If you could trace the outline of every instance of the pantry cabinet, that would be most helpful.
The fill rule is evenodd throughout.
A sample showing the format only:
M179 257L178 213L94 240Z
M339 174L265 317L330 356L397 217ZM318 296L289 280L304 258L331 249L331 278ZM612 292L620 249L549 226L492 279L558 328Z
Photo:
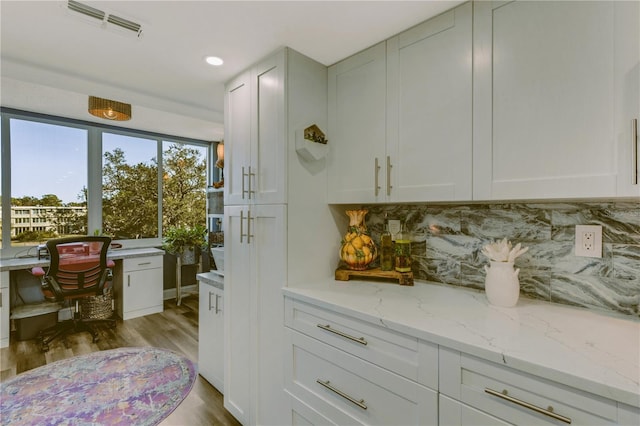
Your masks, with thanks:
M640 43L638 2L553 2L516 1L512 2L474 2L474 107L473 111L474 165L474 199L501 199L640 196L640 186L632 183L637 163L637 140L632 140L631 120L640 117L640 72L639 68Z
M224 309L224 291L213 283L200 279L199 282L199 351L198 364L199 372L204 378L221 392L224 390L224 319L223 315ZM218 280L223 281L223 276L220 276Z
M472 3L467 3L374 46L329 68L329 123L331 142L329 161L329 201L335 203L360 202L394 202L463 200L471 198L472 122Z
M288 404L284 389L284 365L282 360L283 330L283 303L280 290L288 285L288 280L320 273L331 273L327 266L335 267L332 253L317 250L339 239L328 232L335 224L325 197L326 181L325 158L310 159L298 154L298 146L304 146L304 130L313 125L326 132L327 126L327 67L286 47L274 53L231 81L226 87L225 140L225 206L224 215L225 245L224 265L225 283L225 311L224 315L225 361L224 405L241 423L278 425L290 423L286 408Z
M257 205L253 206L225 206L225 313L224 327L225 345L224 405L242 424L256 424L259 417L264 424L272 424L280 413L276 408L283 397L282 359L281 352L283 303L280 290L286 283L286 205Z
M225 181L225 204L271 204L284 203L286 199L286 163L284 131L284 100L285 50L267 58L233 80L226 85L225 108L225 173L227 177Z

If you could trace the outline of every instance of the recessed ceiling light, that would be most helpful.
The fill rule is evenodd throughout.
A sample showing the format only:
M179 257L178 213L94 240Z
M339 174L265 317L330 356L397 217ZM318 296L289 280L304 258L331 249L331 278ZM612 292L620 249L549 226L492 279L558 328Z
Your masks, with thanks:
M223 64L224 62L221 58L214 56L207 56L206 58L205 56L205 61L209 64L215 66L219 66Z

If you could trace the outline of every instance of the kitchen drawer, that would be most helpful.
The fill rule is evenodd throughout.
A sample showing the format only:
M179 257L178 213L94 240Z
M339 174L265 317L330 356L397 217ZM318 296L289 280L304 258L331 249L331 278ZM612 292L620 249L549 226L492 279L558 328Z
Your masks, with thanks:
M439 396L439 426L508 426L509 424L490 415L474 408L461 403L441 394Z
M435 389L438 387L438 350L437 345L387 329L383 327L345 315L331 311L307 303L285 298L285 324L291 328L407 378Z
M307 426L330 425L337 425L306 404L301 401L297 398L289 394L291 405L291 426Z
M287 367L285 384L286 390L335 424L430 425L437 425L437 392L319 341L290 329L286 329L286 363Z
M123 272L143 270L148 269L159 268L163 267L163 256L159 255L155 256L150 256L130 258L123 260Z
M593 394L501 365L440 347L440 392L465 404L476 408L505 421L515 424L560 425L568 422L581 425L594 425L617 424L617 402ZM556 415L562 416L565 420L552 417Z

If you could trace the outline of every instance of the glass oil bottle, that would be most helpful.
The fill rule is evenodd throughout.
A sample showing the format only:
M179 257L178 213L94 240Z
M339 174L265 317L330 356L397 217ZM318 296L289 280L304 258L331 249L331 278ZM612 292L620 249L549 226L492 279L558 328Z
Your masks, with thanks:
M411 265L412 261L411 256L411 235L406 231L404 222L401 227L401 231L397 234L395 244L395 270L398 272L411 272Z
M388 220L385 213L384 229L381 235L380 240L380 267L382 271L392 271L394 268L393 258L394 260L393 251L393 247L392 236L389 229Z

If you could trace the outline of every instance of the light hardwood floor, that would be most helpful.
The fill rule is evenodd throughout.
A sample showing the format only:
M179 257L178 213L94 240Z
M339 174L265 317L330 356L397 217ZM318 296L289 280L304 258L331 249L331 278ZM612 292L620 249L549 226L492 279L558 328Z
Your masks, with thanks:
M93 344L90 334L85 332L73 334L67 338L67 345L60 339L52 342L48 353L42 353L37 340L19 341L12 336L10 347L0 349L0 381L6 380L22 372L59 360L82 354L121 347L144 346L151 346L169 349L182 354L197 363L198 357L198 295L184 297L181 306L176 306L175 299L165 301L163 313L118 322L116 329L101 328L99 332L100 340ZM232 425L240 424L223 406L223 395L199 375L189 395L174 412L160 424L164 426Z

